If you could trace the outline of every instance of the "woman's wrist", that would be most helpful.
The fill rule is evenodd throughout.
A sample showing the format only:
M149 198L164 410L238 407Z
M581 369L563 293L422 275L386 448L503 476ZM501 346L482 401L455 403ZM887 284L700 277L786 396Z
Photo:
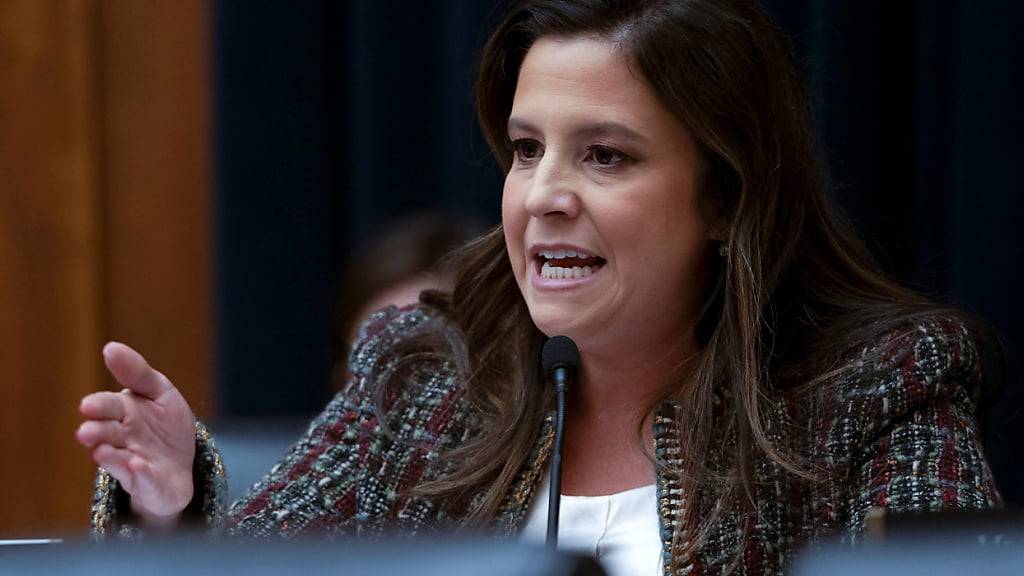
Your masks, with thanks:
M157 532L170 532L176 529L181 519L183 509L166 515L156 514L142 509L135 505L133 500L131 508L133 513L140 521L141 526Z

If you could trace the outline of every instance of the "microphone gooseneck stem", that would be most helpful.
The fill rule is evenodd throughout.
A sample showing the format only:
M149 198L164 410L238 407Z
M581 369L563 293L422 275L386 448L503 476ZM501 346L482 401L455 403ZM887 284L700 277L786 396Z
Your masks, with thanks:
M557 549L561 486L563 431L565 418L565 409L567 382L569 378L568 370L564 368L557 368L554 372L556 399L555 435L552 455L546 545L548 549Z

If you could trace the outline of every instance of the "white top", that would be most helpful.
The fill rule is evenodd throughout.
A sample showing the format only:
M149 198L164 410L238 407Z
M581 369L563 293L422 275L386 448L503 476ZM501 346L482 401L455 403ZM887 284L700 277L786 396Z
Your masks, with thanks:
M586 555L597 559L609 576L659 576L663 569L659 519L657 512L656 489L654 484L603 496L574 496L562 495L559 513L558 549ZM520 534L522 541L543 545L546 537L550 481L546 480L539 485Z

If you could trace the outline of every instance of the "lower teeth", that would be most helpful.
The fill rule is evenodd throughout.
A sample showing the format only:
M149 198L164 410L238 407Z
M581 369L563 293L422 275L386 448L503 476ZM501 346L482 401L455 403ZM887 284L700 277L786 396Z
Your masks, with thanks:
M548 263L544 263L541 269L541 276L546 279L571 279L582 278L590 275L595 271L595 267L587 266L582 267L576 266L570 268L553 266Z

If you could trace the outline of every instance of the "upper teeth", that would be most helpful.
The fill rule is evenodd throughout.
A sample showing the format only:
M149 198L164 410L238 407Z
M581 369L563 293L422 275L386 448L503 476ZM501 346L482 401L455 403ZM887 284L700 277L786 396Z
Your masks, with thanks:
M584 259L591 258L591 255L582 252L571 250L555 250L551 251L540 251L541 256L546 259L582 258Z

